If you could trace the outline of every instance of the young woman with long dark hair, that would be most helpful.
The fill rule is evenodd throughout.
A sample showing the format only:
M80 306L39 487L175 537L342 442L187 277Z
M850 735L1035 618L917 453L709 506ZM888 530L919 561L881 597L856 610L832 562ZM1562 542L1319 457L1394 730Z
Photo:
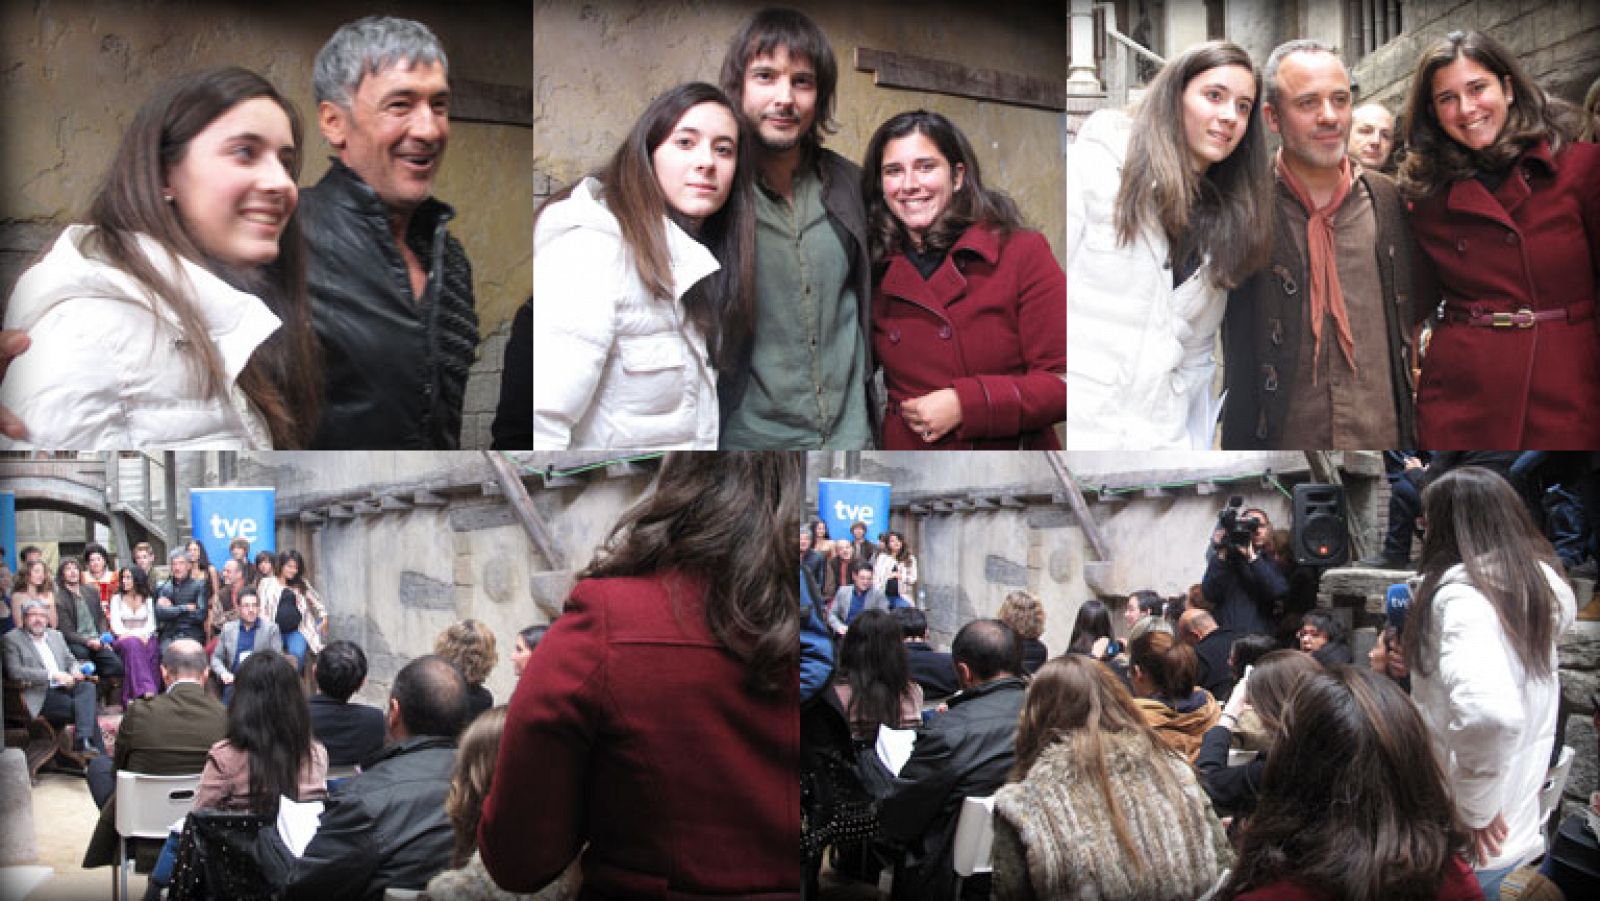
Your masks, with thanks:
M118 572L119 592L112 597L109 627L114 637L113 647L122 659L125 669L121 700L124 707L133 699L152 696L163 689L159 663L161 650L154 613L154 604L146 570L135 566L124 567Z
M916 557L910 550L903 533L891 530L886 535L880 552L873 558L874 586L881 589L889 599L903 598L908 605L917 606L915 589L919 578Z
M296 111L267 80L243 68L225 68L184 75L163 85L135 114L83 224L67 227L44 258L20 279L7 307L6 327L27 330L32 348L12 362L0 387L0 403L23 419L33 446L57 449L176 447L268 448L305 446L316 423L322 388L305 286L304 251L295 209L302 140Z
M1204 735L1220 718L1221 708L1209 692L1197 686L1198 658L1192 647L1178 642L1171 631L1150 630L1130 640L1130 678L1137 705L1160 739L1192 763L1197 758Z
M661 93L645 110L605 168L552 197L536 214L534 234L534 445L543 451L573 448L716 448L719 436L717 373L744 343L752 313L755 224L750 143L729 100L717 87L694 81Z
M833 687L855 740L875 742L880 725L895 729L915 728L921 723L920 712L923 700L922 687L911 679L901 626L888 610L867 610L858 616L841 640Z
M517 683L479 833L479 852L498 885L513 891L533 891L556 877L581 852L584 891L603 898L654 895L744 897L795 892L801 881L799 792L799 582L790 557L804 494L801 453L752 452L735 454L674 453L663 459L652 492L622 517L606 546L580 575L571 595Z
M1088 656L1098 660L1108 660L1120 652L1114 633L1109 609L1104 603L1096 599L1089 599L1081 604L1076 615L1067 653Z
M1442 762L1456 813L1471 831L1474 868L1490 901L1507 873L1544 851L1538 797L1553 746L1560 694L1557 678L1557 639L1575 619L1574 593L1562 578L1555 553L1533 522L1516 492L1503 477L1486 469L1470 466L1451 470L1429 485L1423 496L1424 538L1419 570L1423 580L1406 615L1402 641L1414 698L1431 735L1435 757Z
M1167 62L1134 111L1104 110L1093 114L1081 129L1068 159L1067 270L1073 294L1068 329L1069 445L1079 449L1211 448L1217 419L1211 387L1216 366L1213 349L1229 291L1269 261L1272 237L1271 166L1259 109L1260 77L1247 53L1232 43L1213 41L1194 46Z
M1295 691L1306 677L1322 671L1322 665L1309 654L1297 650L1278 649L1265 654L1256 662L1248 677L1236 684L1216 724L1205 733L1195 765L1203 787L1217 810L1239 817L1247 815L1253 810L1262 781L1267 755L1287 730L1284 713ZM1240 720L1246 710L1255 712L1265 736L1267 751L1240 765L1229 766L1229 751L1240 728Z
M1105 666L1087 657L1068 654L1049 661L1033 676L1018 726L1015 762L1006 785L995 794L994 896L997 900L1098 898L1192 899L1205 894L1232 861L1232 851L1218 821L1185 760L1155 735L1121 681Z
M872 350L883 371L889 406L883 417L881 443L885 449L1051 449L1060 447L1053 427L1065 419L1065 281L1044 235L1025 228L1015 203L1003 193L984 187L977 157L962 131L940 113L917 110L898 114L880 126L869 141L863 163L862 182L875 278L872 302Z
M257 589L262 601L262 616L277 625L282 636L285 652L294 658L298 670L304 671L306 657L320 652L328 627L327 612L318 594L306 577L305 562L298 550L288 549L277 554L275 574L270 583L264 576Z
M308 702L291 660L275 652L265 650L250 654L237 668L229 707L227 737L210 748L194 807L248 811L270 814L276 813L280 796L302 801L326 797L327 752L321 743L313 739Z
M1600 447L1600 334L1594 325L1600 297L1600 146L1572 142L1544 93L1512 53L1485 32L1454 31L1432 42L1423 52L1413 73L1402 133L1406 149L1398 183L1412 204L1411 229L1438 279L1438 292L1416 304L1418 314L1435 318L1423 359L1416 400L1419 440L1425 448L1586 449Z
M1467 901L1481 897L1463 859L1470 839L1455 810L1449 787L1429 746L1428 732L1411 701L1392 681L1363 669L1343 666L1304 678L1286 709L1291 726L1267 758L1256 808L1240 836L1237 863L1218 897L1251 901L1391 901Z

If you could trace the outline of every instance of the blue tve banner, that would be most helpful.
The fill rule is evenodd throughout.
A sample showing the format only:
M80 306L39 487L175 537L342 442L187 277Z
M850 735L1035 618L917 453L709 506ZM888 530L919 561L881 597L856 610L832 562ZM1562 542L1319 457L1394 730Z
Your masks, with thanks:
M818 479L818 515L827 525L830 538L835 540L851 538L850 527L857 521L864 523L867 527L866 538L876 542L878 534L889 529L891 485L884 483Z
M16 500L15 493L10 491L0 491L0 547L4 547L4 564L15 573L17 566L16 527ZM11 586L5 586L5 590L8 594Z
M262 550L275 551L275 488L199 488L190 490L192 534L200 541L213 565L219 566L229 558L229 545L236 537L250 541L250 557Z

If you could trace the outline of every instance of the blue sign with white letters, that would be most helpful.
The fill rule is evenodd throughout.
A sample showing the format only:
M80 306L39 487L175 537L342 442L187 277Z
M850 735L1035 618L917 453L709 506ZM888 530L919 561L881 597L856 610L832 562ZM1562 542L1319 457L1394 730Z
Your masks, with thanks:
M891 484L883 483L825 479L818 479L818 515L827 525L830 540L851 539L850 527L856 522L863 522L867 528L866 539L876 542L878 535L889 528Z
M14 492L0 490L0 545L4 550L4 564L15 573L17 564L16 529L16 498ZM9 592L10 587L6 586L5 591Z
M250 543L250 558L262 550L275 551L275 488L196 488L190 492L192 533L203 546L210 561L219 568L229 557L229 546L233 540L242 538Z

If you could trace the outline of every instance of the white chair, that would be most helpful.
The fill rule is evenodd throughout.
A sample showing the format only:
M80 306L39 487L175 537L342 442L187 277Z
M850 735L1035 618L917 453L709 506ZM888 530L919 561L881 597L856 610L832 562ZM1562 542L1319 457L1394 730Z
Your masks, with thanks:
M166 839L175 821L181 821L191 810L201 778L201 774L165 776L119 771L117 775L115 828L118 835L117 878L113 885L115 898L127 899L128 895L128 860L126 842L128 838Z
M981 797L968 797L963 800L954 841L954 868L959 877L964 879L976 873L987 873L992 871L992 847L994 834L993 817L993 796Z
M1546 845L1549 846L1548 825L1553 814L1557 809L1569 775L1575 753L1573 747L1564 745L1559 756L1556 764L1547 770L1546 778L1542 784L1539 793L1540 820L1541 830L1546 832Z

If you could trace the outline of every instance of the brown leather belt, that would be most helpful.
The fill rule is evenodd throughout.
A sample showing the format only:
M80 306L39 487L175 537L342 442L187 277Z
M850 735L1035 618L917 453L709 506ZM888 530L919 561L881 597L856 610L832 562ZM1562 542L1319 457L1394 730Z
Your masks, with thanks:
M1593 318L1595 304L1591 299L1561 307L1537 310L1525 307L1510 311L1492 311L1489 304L1481 303L1446 302L1443 307L1442 321L1494 329L1529 329L1542 322L1552 322L1579 323Z

